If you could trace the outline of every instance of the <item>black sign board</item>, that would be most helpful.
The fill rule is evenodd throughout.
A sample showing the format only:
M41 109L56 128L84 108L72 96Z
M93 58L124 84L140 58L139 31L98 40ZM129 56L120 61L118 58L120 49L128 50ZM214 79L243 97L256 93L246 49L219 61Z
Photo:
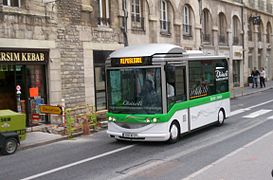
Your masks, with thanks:
M3 63L14 64L28 64L37 63L44 64L48 62L49 56L49 50L47 49L15 49L1 48L0 51L0 63L5 62Z
M139 66L148 65L152 65L152 59L149 57L123 57L121 58L115 58L111 59L111 66L115 67L128 66Z

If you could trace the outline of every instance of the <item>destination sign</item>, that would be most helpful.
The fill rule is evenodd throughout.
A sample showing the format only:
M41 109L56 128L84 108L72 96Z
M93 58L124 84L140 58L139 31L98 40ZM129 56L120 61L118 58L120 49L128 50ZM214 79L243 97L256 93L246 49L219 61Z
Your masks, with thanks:
M111 59L111 65L114 66L134 66L147 65L151 65L152 63L151 58L147 57L122 57L124 58L119 58Z

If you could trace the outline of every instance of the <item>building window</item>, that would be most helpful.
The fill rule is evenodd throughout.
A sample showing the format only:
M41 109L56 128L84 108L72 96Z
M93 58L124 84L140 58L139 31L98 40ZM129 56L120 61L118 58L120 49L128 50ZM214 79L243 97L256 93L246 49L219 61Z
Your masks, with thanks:
M191 29L190 20L190 9L188 5L185 5L184 7L183 26L183 35L186 36L192 36L191 30L193 29Z
M260 10L264 10L264 1L262 0L258 0L258 7Z
M219 43L222 44L227 44L227 25L225 15L222 13L220 13L219 16Z
M263 33L263 27L261 23L258 28L258 40L259 42L263 41L263 37L262 39Z
M139 29L144 30L144 19L142 13L142 1L140 0L131 0L131 15L132 25L132 29Z
M233 19L233 45L239 45L240 43L240 25L238 17L234 16Z
M267 11L268 13L272 13L272 3L268 0L267 1L266 5Z
M3 0L3 5L7 6L16 7L20 7L21 5L21 0Z
M99 15L98 13L98 25L107 26L111 25L110 24L110 0L99 0L98 6L99 6L98 11Z
M272 34L272 30L270 22L268 22L267 25L267 31L266 38L266 42L269 43L271 42L271 38L270 38Z
M203 29L202 27L203 31L203 41L208 43L208 42L210 43L212 38L211 35L211 24L210 13L208 9L205 9L203 12L203 16L202 20L203 19L202 23Z
M251 7L255 7L255 0L249 0L249 4Z
M160 7L160 28L161 32L169 33L169 29L168 14L168 9L167 2L165 0L161 0Z

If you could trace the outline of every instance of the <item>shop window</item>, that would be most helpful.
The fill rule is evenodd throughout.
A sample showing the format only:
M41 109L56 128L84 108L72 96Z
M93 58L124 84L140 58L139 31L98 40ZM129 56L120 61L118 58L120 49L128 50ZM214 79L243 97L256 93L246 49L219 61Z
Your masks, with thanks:
M21 5L21 0L3 0L3 5L7 6L16 7L20 7Z
M2 64L0 67L0 109L9 109L27 114L27 125L32 125L36 123L46 123L48 119L44 116L40 116L39 120L34 122L32 119L33 114L39 114L39 105L46 103L47 97L46 90L45 65L8 65ZM20 93L16 91L17 86L20 87Z

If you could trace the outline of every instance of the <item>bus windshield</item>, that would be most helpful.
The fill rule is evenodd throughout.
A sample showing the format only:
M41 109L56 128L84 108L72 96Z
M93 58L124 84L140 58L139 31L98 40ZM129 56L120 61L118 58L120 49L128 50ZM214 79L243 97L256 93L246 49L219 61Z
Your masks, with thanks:
M151 114L162 113L162 107L161 76L161 72L159 67L154 68L135 68L113 69L108 69L107 74L107 85L108 107L108 111L113 113L134 114Z

